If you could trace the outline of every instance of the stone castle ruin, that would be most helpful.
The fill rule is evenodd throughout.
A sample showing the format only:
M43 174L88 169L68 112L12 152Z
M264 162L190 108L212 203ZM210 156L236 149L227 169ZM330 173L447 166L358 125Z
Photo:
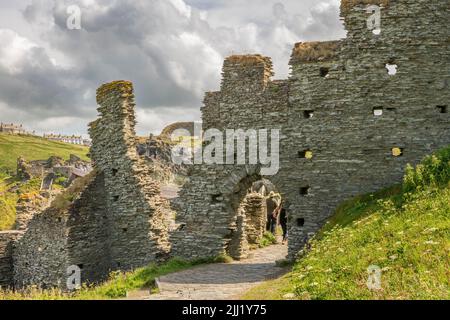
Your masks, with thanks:
M305 243L309 234L317 232L332 214L339 203L356 195L375 191L401 181L405 165L418 163L424 156L450 144L450 117L448 110L450 99L450 8L445 0L342 0L341 14L348 32L347 38L339 41L299 43L294 47L290 64L292 71L288 80L273 80L271 59L260 55L231 56L225 60L220 91L206 93L202 111L203 129L277 129L281 130L280 153L280 169L276 175L263 177L259 165L214 165L198 164L190 167L187 181L171 204L161 196L160 182L152 177L152 170L136 152L134 98L131 82L119 81L104 85L97 92L100 117L89 126L92 141L91 154L96 169L84 179L83 187L69 190L64 198L73 200L55 204L34 216L24 231L0 232L0 285L22 286L32 284L63 287L67 278L67 266L76 265L82 270L83 281L91 282L101 280L112 270L127 270L174 256L190 259L216 256L226 253L236 258L246 258L250 246L259 241L264 224L265 204L263 194L252 191L256 183L266 180L282 195L289 217L289 255L292 259ZM376 34L367 28L367 4L381 5L381 33ZM176 211L176 225L170 223Z

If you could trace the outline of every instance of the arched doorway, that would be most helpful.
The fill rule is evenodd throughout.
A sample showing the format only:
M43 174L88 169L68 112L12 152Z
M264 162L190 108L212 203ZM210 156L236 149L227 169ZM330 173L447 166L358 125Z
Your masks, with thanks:
M276 186L272 181L257 174L245 176L235 187L229 199L229 207L231 219L230 230L230 240L226 248L226 253L233 258L239 260L248 258L252 250L260 247L263 237L269 233L274 233L274 236L281 236L282 232L276 227L280 226L279 219L271 219L272 212L281 209L283 198Z

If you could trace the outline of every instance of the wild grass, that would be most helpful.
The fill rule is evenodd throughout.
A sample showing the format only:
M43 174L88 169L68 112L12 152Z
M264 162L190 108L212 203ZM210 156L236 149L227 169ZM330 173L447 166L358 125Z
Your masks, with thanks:
M266 231L260 241L259 246L261 248L267 247L274 244L277 244L277 240L275 235L273 233Z
M0 231L9 229L14 225L16 213L16 206L19 195L39 191L41 181L38 179L34 179L28 182L23 183L15 178L17 159L20 156L24 156L27 161L36 160L43 160L47 159L51 156L57 156L65 159L69 159L70 154L74 154L87 161L88 147L50 141L38 137L26 135L13 135L0 133Z
M41 179L33 179L28 181L24 183L16 179L11 177L3 176L3 178L0 178L0 231L8 230L12 228L15 224L16 212L16 204L20 197L26 197L30 195L34 194L40 190Z
M341 0L341 13L346 13L352 9L354 7L358 5L380 5L384 7L385 7L389 6L390 2L390 0Z
M336 56L339 45L339 41L327 41L325 42L302 42L295 44L295 46L292 54L292 58L294 61L307 62L326 61L331 59Z
M70 154L74 154L87 161L88 148L84 146L80 146L57 142L47 140L39 137L24 135L13 135L0 133L0 170L3 174L14 175L16 170L17 158L20 156L24 156L27 161L36 160L43 160L47 159L51 156L58 156L65 159L69 159Z
M338 209L336 214L324 228L318 237L311 241L310 250L296 262L291 273L282 278L271 282L270 297L281 299L311 299L315 300L344 299L414 299L450 299L449 269L450 237L450 147L426 158L419 166L407 168L402 186L396 186L374 194L358 197L345 203ZM372 290L367 287L368 269L372 264L382 269L380 290ZM248 299L261 299L265 297L264 288L256 287L243 296Z
M150 291L154 291L156 287L155 280L159 277L171 273L194 267L202 264L215 262L211 259L198 260L190 262L179 259L173 259L161 265L151 264L146 267L129 272L115 272L111 273L109 279L102 284L83 287L75 293L70 293L64 292L58 289L49 289L45 290L35 287L31 287L20 291L0 290L0 300L97 300L118 299L125 298L128 292L135 290L146 289Z

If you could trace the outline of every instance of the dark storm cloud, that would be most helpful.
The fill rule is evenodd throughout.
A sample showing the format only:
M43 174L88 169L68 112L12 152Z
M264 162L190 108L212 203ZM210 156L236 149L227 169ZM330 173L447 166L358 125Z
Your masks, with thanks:
M0 34L13 44L4 53L0 48L0 109L9 114L13 108L24 118L45 121L52 117L72 117L83 123L79 128L83 129L88 120L95 117L95 90L100 84L118 79L132 80L135 86L142 131L157 130L166 122L198 119L203 91L219 89L221 60L230 53L260 52L272 56L279 76L286 77L288 72L287 61L294 42L304 40L338 38L343 35L337 15L338 0L314 1L310 0L268 1L263 3L253 0L245 2L235 0L219 1L195 0L120 0L86 0L72 1L32 0L23 11L23 18L36 29L39 36L39 44L9 30ZM79 4L82 14L82 30L67 30L67 5ZM163 112L165 116L158 116L157 112Z

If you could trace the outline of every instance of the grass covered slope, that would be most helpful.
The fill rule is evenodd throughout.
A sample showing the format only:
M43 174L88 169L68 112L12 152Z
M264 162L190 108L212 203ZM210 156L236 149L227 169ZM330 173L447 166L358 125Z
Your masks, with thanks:
M69 158L70 154L74 154L87 161L87 154L89 149L87 147L51 141L39 137L23 135L13 135L0 133L0 173L9 173L10 175L14 173L16 169L16 164L18 156L23 156L27 161L36 160L43 160L47 159L51 156L58 156L65 159Z
M24 196L28 193L37 192L40 187L41 179L33 179L25 183L18 181L15 177L17 158L22 155L27 161L36 160L45 160L52 156L57 156L68 160L71 153L87 160L88 147L50 141L38 137L22 135L12 135L0 133L0 231L9 229L14 225L16 213L16 204L20 196Z
M255 288L245 295L243 299L444 299L450 299L449 269L450 239L450 147L426 158L417 168L408 167L402 185L375 194L358 197L343 204L335 215L311 244L310 250L295 264L291 273L282 278ZM380 290L369 290L367 286L368 274L367 268L372 265L378 266L382 269Z

